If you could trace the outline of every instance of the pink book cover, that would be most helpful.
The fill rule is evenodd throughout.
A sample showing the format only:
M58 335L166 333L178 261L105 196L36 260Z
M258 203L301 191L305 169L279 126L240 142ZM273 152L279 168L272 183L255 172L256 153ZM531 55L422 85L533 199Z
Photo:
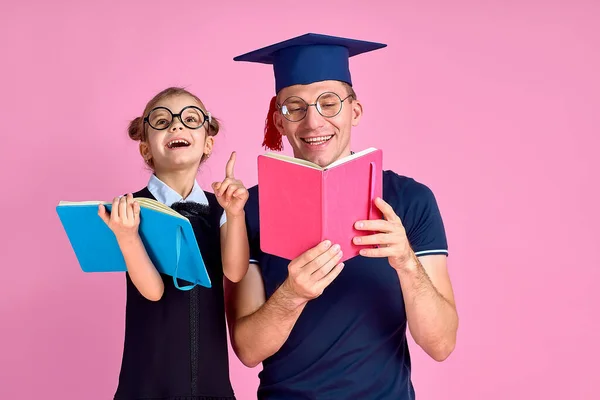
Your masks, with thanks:
M381 213L374 204L374 198L382 196L382 150L370 148L340 160L324 168L306 161L274 153L268 153L258 157L258 176L261 250L266 253L292 260L325 239L331 240L333 244L340 244L343 253L342 262L356 256L362 246L353 245L353 236L370 234L353 228L357 220L380 219Z

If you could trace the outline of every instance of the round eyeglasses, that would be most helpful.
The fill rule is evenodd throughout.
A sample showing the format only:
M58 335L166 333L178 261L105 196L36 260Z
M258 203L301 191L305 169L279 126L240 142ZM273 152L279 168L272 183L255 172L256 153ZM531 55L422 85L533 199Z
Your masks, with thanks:
M175 117L179 118L183 125L190 129L198 129L208 120L210 124L211 117L210 113L206 114L203 110L196 106L188 106L183 108L179 114L173 114L167 107L157 107L151 110L147 117L144 118L144 122L149 124L149 126L156 130L163 130L170 127Z
M286 99L282 104L278 106L283 116L288 120L292 122L298 122L305 118L309 107L314 106L321 116L328 118L334 117L340 113L342 109L343 102L354 95L349 95L345 98L341 100L340 96L333 92L325 92L318 96L318 97L314 104L309 104L304 100L297 96L293 96Z

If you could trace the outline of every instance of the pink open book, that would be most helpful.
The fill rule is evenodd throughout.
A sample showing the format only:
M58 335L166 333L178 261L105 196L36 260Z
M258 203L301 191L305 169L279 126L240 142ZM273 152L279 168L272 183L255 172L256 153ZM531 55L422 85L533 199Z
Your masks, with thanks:
M355 246L352 241L353 237L367 235L368 232L355 230L354 225L357 220L380 219L381 214L373 202L376 197L382 197L382 150L370 148L337 161L323 168L310 162L275 153L267 153L258 157L258 174L260 218L260 240L262 252L292 260L322 241L327 239L341 246L344 261L357 255L363 246Z

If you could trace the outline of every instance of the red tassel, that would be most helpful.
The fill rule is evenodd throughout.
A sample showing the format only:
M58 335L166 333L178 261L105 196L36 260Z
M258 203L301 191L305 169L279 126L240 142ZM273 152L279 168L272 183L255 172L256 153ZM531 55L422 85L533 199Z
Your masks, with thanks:
M274 115L277 109L276 102L276 95L271 100L268 114L265 121L264 138L262 145L266 148L275 151L279 151L283 150L282 136L277 129L274 122Z

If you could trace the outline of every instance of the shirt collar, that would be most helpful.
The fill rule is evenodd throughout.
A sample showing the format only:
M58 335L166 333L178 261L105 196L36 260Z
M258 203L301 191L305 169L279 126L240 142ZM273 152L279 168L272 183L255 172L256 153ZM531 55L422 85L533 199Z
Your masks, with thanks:
M204 192L195 180L191 193L184 200L182 196L163 182L153 173L148 182L148 189L155 198L158 201L170 207L174 203L180 201L189 201L201 204L208 205L208 200Z

